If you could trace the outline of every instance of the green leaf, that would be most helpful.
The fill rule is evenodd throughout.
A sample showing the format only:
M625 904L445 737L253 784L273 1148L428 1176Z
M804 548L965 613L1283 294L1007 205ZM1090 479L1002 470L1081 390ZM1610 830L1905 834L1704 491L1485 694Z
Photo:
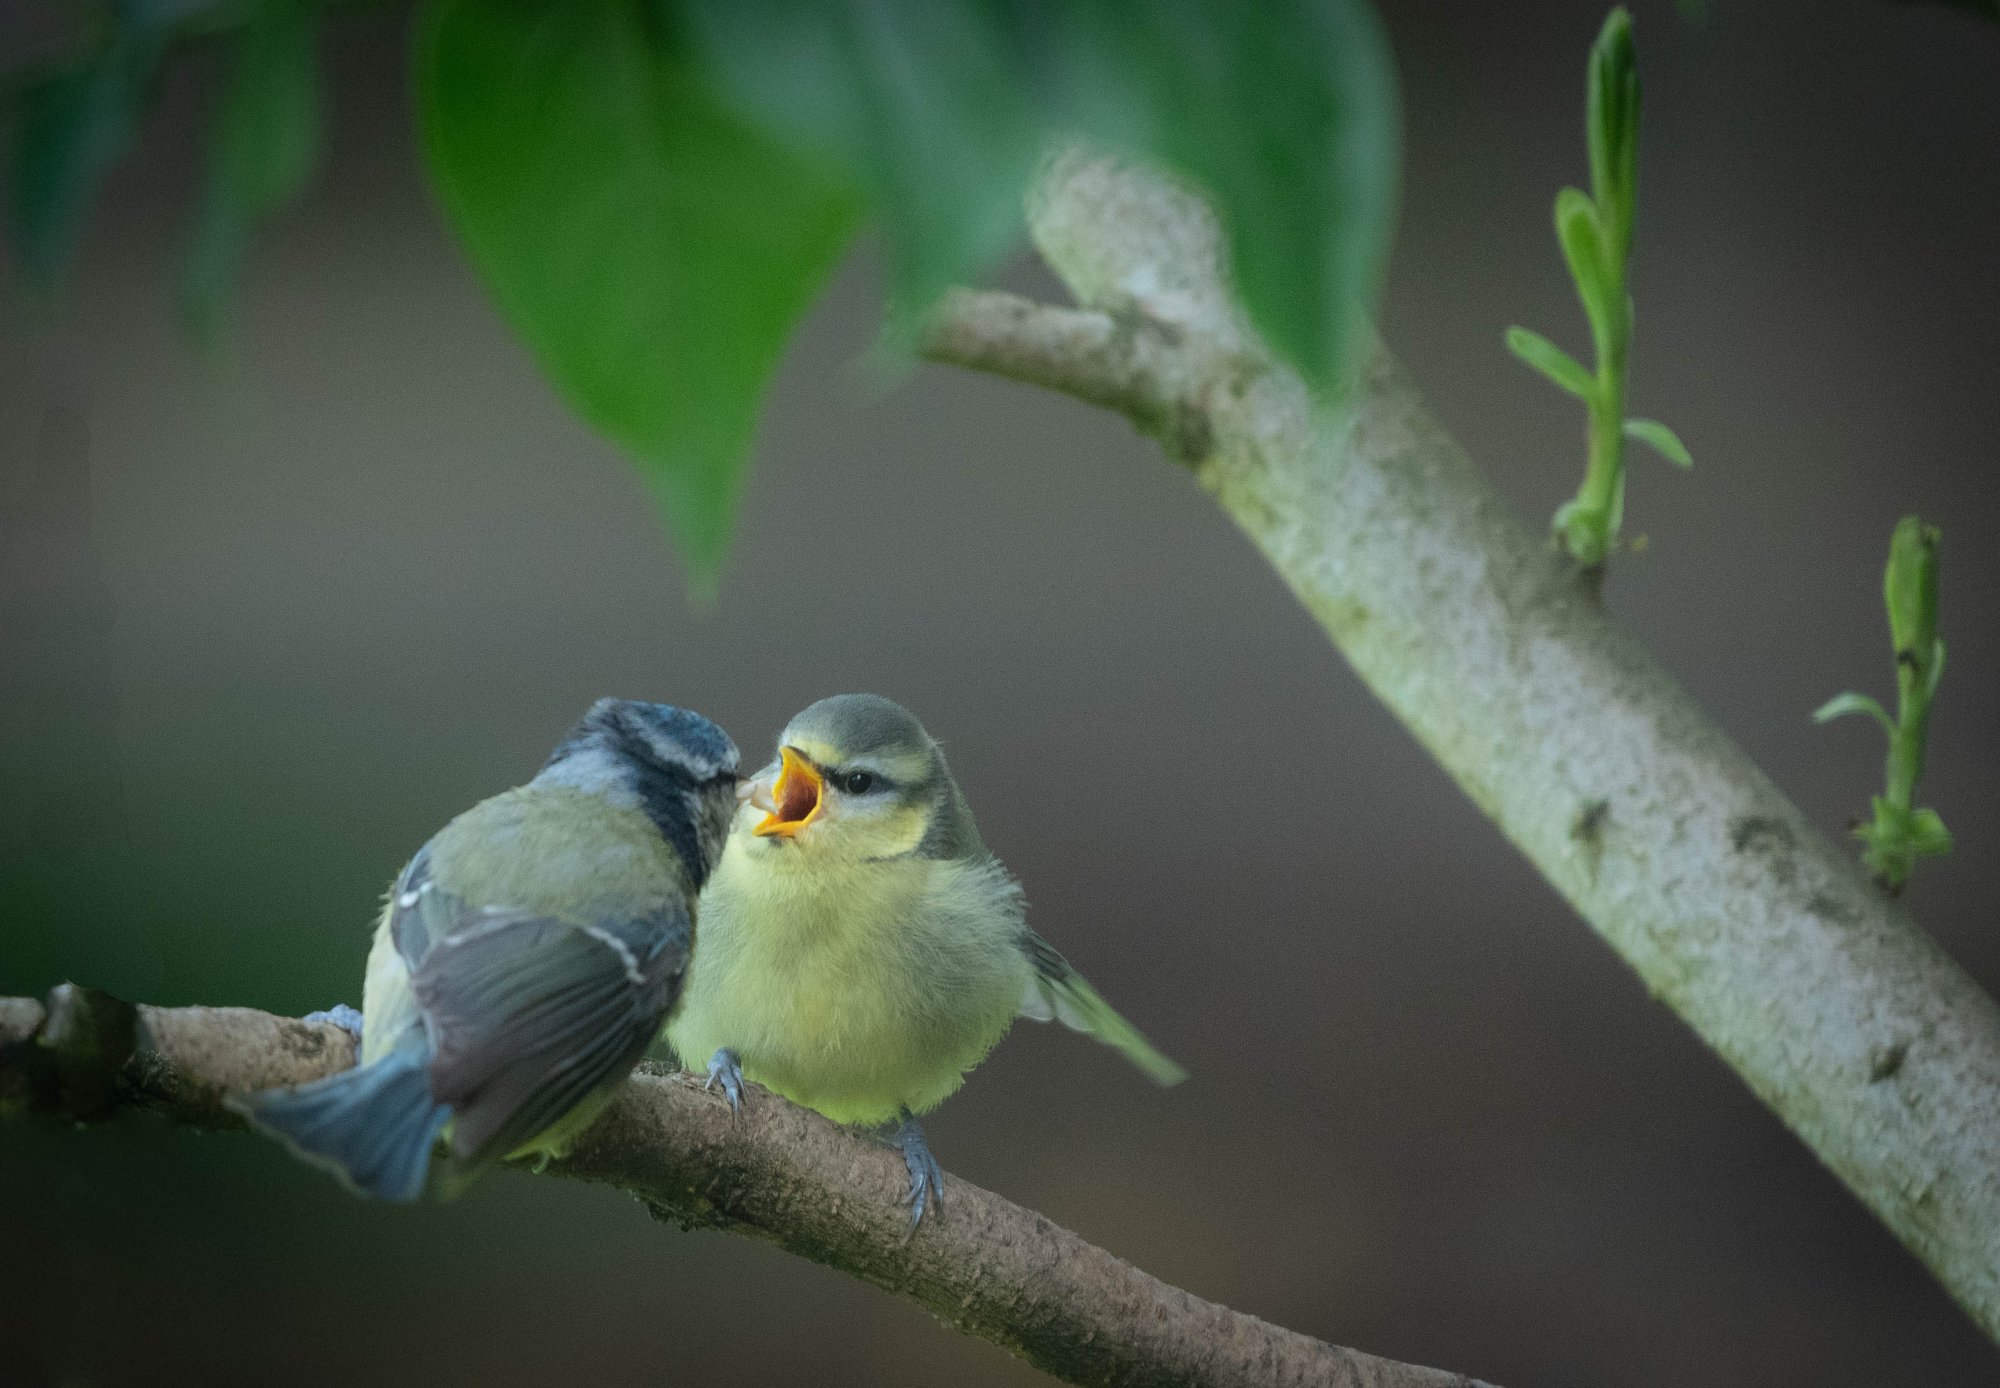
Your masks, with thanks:
M1566 187L1558 192L1554 205L1554 220L1558 238L1580 299L1600 341L1605 335L1605 327L1611 322L1616 292L1607 259L1602 225L1596 208L1587 194L1573 187Z
M318 155L321 115L317 60L321 13L316 0L262 0L232 42L228 72L211 127L209 168L203 198L196 220L184 285L185 304L199 332L214 332L226 308L243 255L255 226L297 195L310 175Z
M1632 418L1624 422L1623 429L1626 436L1647 444L1669 462L1682 469L1691 468L1693 460L1685 446L1675 433L1662 423L1650 419Z
M1908 844L1916 856L1941 856L1949 853L1954 845L1952 836L1937 813L1929 808L1921 808L1912 812L1908 824Z
M1022 194L1041 151L1044 117L1033 108L1020 60L1004 27L1006 5L943 0L835 0L804 6L785 0L686 0L684 9L702 52L725 89L761 122L796 146L837 160L865 183L884 224L900 324L912 327L943 289L985 273L1023 235Z
M1073 36L1061 73L1044 52L1041 81L1061 92L1070 123L1090 137L1161 160L1191 176L1210 196L1226 233L1236 288L1254 321L1275 348L1316 385L1336 384L1354 359L1355 336L1380 284L1394 221L1399 131L1393 64L1381 24L1365 0L1157 0L1144 4L1099 0L1061 7ZM1016 0L1016 31L1031 35L1038 5Z
M146 92L165 46L165 26L143 22L144 11L112 27L105 47L87 65L42 76L24 90L16 128L12 197L13 233L16 255L24 277L41 289L56 291L67 277L91 208L104 177L131 147Z
M1619 264L1628 257L1636 198L1636 162L1639 116L1639 88L1630 14L1620 5L1608 14L1591 54L1587 92L1587 134L1593 189L1610 249Z
M585 419L635 456L664 509L699 585L712 585L723 552L763 391L793 327L848 244L857 223L858 199L836 173L774 141L719 98L645 0L586 0L554 6L530 0L433 0L424 15L417 68L426 153L444 207L505 312L567 400Z
M1397 136L1392 71L1381 30L1365 0L1164 0L1144 7L1099 0L836 0L808 6L770 0L589 0L563 7L511 0L430 0L420 67L428 148L445 203L507 312L577 409L644 459L691 549L718 546L737 474L712 462L746 448L756 392L794 319L853 227L863 189L883 219L902 321L909 324L941 288L984 271L1019 232L1024 188L1050 140L1079 134L1168 164L1204 184L1226 229L1240 293L1274 346L1319 382L1338 378L1380 278L1392 219ZM700 352L678 326L695 322Z
M1506 343L1512 353L1565 391L1585 400L1592 399L1596 390L1596 380L1587 369L1544 336L1520 326L1513 326L1507 330Z
M1253 319L1275 347L1317 384L1336 380L1382 277L1393 222L1398 138L1392 62L1379 23L1365 0L1155 0L1145 5L1106 0L834 0L806 6L777 0L682 0L702 48L732 96L787 142L837 157L866 184L885 224L897 291L908 308L922 308L943 287L983 272L1020 231L1020 198L1039 154L1053 141L1075 137L1169 165L1202 185L1225 228L1236 285Z
M1881 796L1871 797L1872 820L1855 828L1854 835L1868 845L1864 860L1890 890L1901 890L1919 857L1948 855L1953 846L1953 838L1935 811L1928 809L1904 810Z
M1864 714L1875 719L1893 739L1897 726L1877 700L1864 694L1850 691L1834 697L1812 714L1813 721L1822 724L1846 715Z

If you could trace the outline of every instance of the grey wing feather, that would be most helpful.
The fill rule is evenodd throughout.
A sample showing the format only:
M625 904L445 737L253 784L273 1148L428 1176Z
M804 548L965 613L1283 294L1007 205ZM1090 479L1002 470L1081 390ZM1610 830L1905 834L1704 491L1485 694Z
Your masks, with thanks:
M416 970L434 944L458 924L465 908L460 900L437 888L431 876L430 847L428 842L412 859L392 887L389 904L391 937L408 970Z
M685 904L675 902L646 920L579 928L529 914L490 909L469 913L459 927L433 943L411 975L434 1049L429 1075L434 1096L453 1108L452 1151L462 1163L473 1164L505 1156L544 1132L593 1093L624 1078L649 1045L678 994L691 934Z
M1159 1051L1135 1027L1114 1010L1059 952L1031 930L1024 934L1023 948L1031 967L1018 1013L1037 1021L1060 1020L1064 1025L1092 1036L1117 1050L1160 1085L1175 1085L1187 1076L1182 1068Z
M1027 931L1023 947L1032 966L1017 1015L1041 1022L1058 1021L1071 1029L1089 1033L1092 1029L1089 1019L1069 990L1063 986L1066 980L1080 977L1064 957L1035 932Z

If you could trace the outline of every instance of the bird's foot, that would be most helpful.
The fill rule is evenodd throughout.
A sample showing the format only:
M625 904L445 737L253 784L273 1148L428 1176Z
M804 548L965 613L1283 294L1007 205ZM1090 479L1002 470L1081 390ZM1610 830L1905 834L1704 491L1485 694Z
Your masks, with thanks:
M901 1151L910 1179L910 1191L898 1202L912 1206L911 1235L915 1233L928 1210L942 1207L943 1172L930 1150L921 1128L915 1117L906 1109L902 1112L900 1124L889 1143Z
M363 1039L364 1017L363 1012L341 1002L330 1009L312 1012L301 1018L305 1023L329 1023L340 1027L351 1035L357 1046Z
M734 1050L724 1047L715 1052L707 1067L707 1080L704 1085L704 1090L712 1090L719 1083L730 1105L733 1118L740 1114L742 1103L742 1089L743 1075L740 1058Z

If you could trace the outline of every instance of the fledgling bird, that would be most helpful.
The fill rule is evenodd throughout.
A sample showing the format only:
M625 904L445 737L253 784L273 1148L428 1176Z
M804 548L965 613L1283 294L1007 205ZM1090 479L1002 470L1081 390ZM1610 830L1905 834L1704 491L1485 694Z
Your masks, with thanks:
M367 1195L408 1202L425 1192L436 1140L448 1139L448 1193L492 1160L557 1153L594 1118L658 1034L681 992L699 893L719 855L737 806L737 748L717 726L695 713L659 704L605 698L593 706L528 784L487 799L454 819L419 851L395 881L368 957L359 1065L311 1084L247 1096L236 1104L250 1121Z
M1185 1074L1115 1012L1060 954L1026 926L1021 888L985 846L938 745L913 715L887 698L857 693L824 699L798 714L780 735L777 760L738 791L746 802L701 901L701 931L680 1009L667 1035L684 1064L708 1063L709 1083L721 1085L735 1107L746 1077L844 1124L898 1124L894 1138L909 1170L913 1228L941 1193L942 1176L916 1120L957 1089L1018 1016L1060 1020L1115 1047L1160 1084L1176 1084Z

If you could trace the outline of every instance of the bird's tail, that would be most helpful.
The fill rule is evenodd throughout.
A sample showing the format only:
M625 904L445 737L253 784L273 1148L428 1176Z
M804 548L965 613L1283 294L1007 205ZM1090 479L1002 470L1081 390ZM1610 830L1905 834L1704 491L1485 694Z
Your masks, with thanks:
M1068 1027L1089 1034L1117 1050L1158 1084L1172 1086L1187 1078L1185 1070L1154 1047L1138 1029L1114 1010L1073 967L1038 935L1030 934L1028 945L1033 971L1020 1013L1036 1020L1059 1020Z
M378 1198L409 1203L424 1193L432 1147L452 1112L432 1097L427 1074L429 1055L422 1046L412 1046L346 1072L294 1088L267 1091L238 1099L233 1105L254 1126L280 1139L303 1159L330 1170L357 1191Z

